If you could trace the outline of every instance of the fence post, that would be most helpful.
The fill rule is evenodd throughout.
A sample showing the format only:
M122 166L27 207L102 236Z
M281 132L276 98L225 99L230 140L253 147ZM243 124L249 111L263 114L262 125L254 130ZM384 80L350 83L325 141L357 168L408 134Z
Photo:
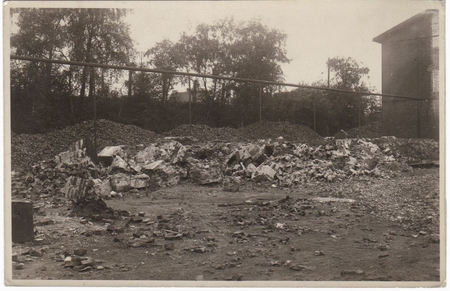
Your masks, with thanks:
M189 89L189 95L188 93L189 99L189 125L192 125L192 121L191 106L191 78L189 75L188 79Z
M260 123L262 120L262 86L260 82L259 84L259 104L260 102L259 106L260 105L259 111Z
M316 133L316 96L314 93L313 98L313 129Z
M417 137L420 138L421 138L421 122L420 109L421 109L420 107L421 101L419 100L416 101L417 105Z
M129 75L128 90L128 97L131 97L132 93L132 75L133 71L129 70Z
M93 89L92 87L93 96L93 100L94 118L94 143L95 155L97 155L97 111L96 101L95 84L95 71L94 67L91 67L91 73L92 83Z
M358 127L361 127L361 100L363 97L364 96L359 96L358 101Z

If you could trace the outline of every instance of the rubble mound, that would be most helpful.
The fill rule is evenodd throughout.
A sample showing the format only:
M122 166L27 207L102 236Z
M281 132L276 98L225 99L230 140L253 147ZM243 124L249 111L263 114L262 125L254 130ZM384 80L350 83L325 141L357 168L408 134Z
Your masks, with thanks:
M74 142L82 138L88 137L94 142L94 122L92 120L43 134L16 134L12 133L11 140L11 161L12 169L23 169L32 165L39 161L53 159L54 156L65 150ZM109 145L128 144L126 145L146 144L154 141L160 136L151 131L143 129L133 125L126 125L107 120L102 119L97 121L97 148L103 148Z
M213 140L234 141L239 138L236 129L227 127L221 128L212 128L206 125L194 125L184 124L163 134L166 136L191 136L199 140L204 141Z
M347 134L349 138L358 138L356 137L365 138L378 138L382 136L382 123L378 121L376 122L372 122L360 127L353 128L347 131Z
M201 141L209 141L218 140L231 142L246 141L252 141L260 139L275 139L281 137L288 141L301 142L312 142L322 140L321 136L308 127L303 125L293 124L286 122L278 122L262 121L237 129L227 127L223 128L212 128L206 125L182 125L168 132L164 133L164 136L191 136Z
M275 139L282 136L285 140L305 143L310 142L317 141L322 139L322 137L310 128L306 126L297 124L292 124L288 122L277 122L264 121L260 122L254 123L240 129L239 128L240 137L244 140L249 140L266 139L271 138Z

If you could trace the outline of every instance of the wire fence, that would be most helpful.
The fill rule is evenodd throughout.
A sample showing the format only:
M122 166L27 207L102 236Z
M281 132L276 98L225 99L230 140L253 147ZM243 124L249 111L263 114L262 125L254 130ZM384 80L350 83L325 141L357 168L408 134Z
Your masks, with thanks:
M9 57L13 60L38 62L74 66L86 67L92 69L97 68L117 70L128 71L128 96L132 96L132 84L133 72L141 72L162 74L164 76L179 76L207 78L209 79L234 81L240 83L250 83L258 85L259 95L259 120L263 121L263 102L262 98L264 85L299 88L304 89L319 90L327 92L333 92L341 94L349 95L353 94L358 96L358 125L361 126L361 101L362 97L367 96L392 97L396 100L415 101L423 101L424 99L409 96L385 94L374 92L366 92L347 90L332 88L280 82L224 76L175 71L127 66L123 66L102 64L49 59L23 56L12 55ZM97 145L97 102L96 95L94 92L93 97L94 140L95 146ZM316 131L317 118L316 113L317 109L316 98L314 95L313 100L313 130ZM191 108L192 102L191 90L188 90L189 94L189 122L192 123L192 113ZM95 78L89 86L95 86Z

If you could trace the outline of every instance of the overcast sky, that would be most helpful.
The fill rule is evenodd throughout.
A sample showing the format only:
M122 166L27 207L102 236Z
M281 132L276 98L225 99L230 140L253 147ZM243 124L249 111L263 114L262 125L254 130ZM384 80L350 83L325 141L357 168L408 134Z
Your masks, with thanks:
M302 1L214 1L140 2L132 4L133 12L125 19L130 25L132 37L137 43L138 50L145 51L164 38L177 41L181 32L192 30L199 23L211 23L215 20L231 17L238 21L256 18L269 27L278 29L287 34L287 54L291 62L282 66L285 77L285 81L291 83L305 82L310 83L320 80L326 80L326 64L327 58L336 56L351 57L370 69L370 79L368 83L378 91L381 90L381 45L372 41L373 38L416 14L428 9L436 8L439 3L431 1L392 1Z
M176 42L183 31L191 31L200 23L213 23L215 20L233 16L236 21L244 21L256 18L269 27L277 29L287 34L287 55L291 62L282 66L286 83L310 83L327 79L326 59L337 56L352 58L370 69L369 78L366 82L375 91L381 91L381 45L373 42L373 38L411 17L428 9L442 8L440 1L408 0L311 0L270 1L131 1L93 1L65 2L61 1L11 2L16 6L30 7L31 4L40 7L90 7L103 8L114 7L129 8L133 11L124 19L130 26L131 36L137 46L138 51L144 52L165 38Z

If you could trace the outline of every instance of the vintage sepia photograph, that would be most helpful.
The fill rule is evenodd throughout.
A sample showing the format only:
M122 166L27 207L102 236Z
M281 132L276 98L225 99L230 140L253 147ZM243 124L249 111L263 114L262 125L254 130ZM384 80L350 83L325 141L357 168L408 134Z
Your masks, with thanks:
M293 287L443 287L446 281L445 132L445 1L358 1L354 0L324 1L297 0L287 1L15 1L3 2L4 58L4 168L5 286Z

